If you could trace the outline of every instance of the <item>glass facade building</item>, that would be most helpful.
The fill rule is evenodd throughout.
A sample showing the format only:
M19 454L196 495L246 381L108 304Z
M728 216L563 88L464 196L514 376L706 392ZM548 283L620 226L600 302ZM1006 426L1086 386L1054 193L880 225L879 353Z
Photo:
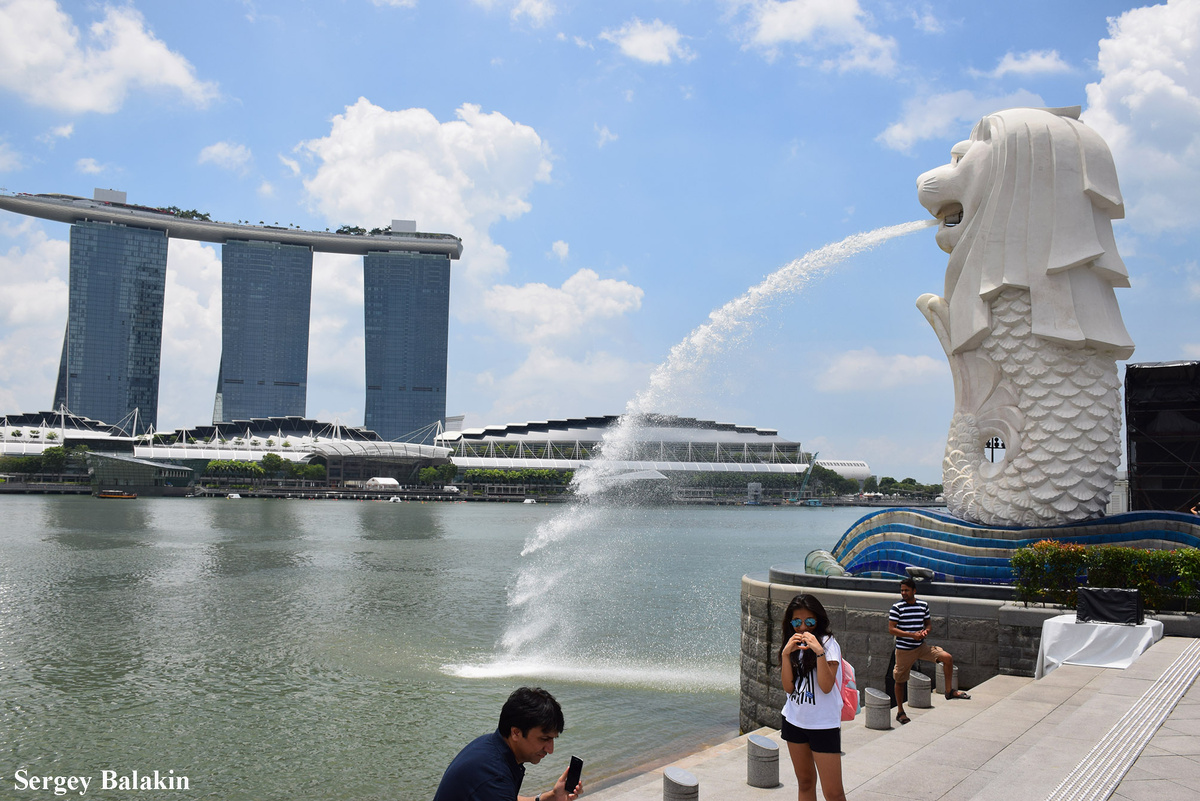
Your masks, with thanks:
M227 240L222 249L222 349L213 419L214 423L255 418L304 416L306 408L307 374L313 252L311 247L260 241Z
M413 252L370 252L364 256L364 303L366 376L365 427L378 433L385 440L401 440L433 444L435 424L445 420L446 402L450 261L448 255Z
M97 222L78 222L70 228L70 264L68 322L61 355L53 409L64 407L76 414L121 427L129 434L143 433L156 425L168 236L164 231ZM136 431L133 420L136 408Z

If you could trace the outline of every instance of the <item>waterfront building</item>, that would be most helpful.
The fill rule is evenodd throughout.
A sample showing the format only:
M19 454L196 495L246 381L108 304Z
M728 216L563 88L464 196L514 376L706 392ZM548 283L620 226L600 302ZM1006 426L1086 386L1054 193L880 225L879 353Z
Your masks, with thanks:
M333 232L211 221L205 214L127 204L125 193L98 189L93 200L69 195L0 194L0 209L72 224L71 305L54 405L140 433L156 425L163 296L167 242L171 237L223 244L223 328L213 422L305 414L312 255L316 251L364 256L366 344L366 422L390 440L410 436L427 444L444 421L450 261L461 257L462 241L454 235L418 232L412 220L393 220L391 227L368 234L359 229Z
M402 440L432 444L439 424L445 422L447 365L450 261L447 255L413 252L369 252L364 258L364 308L366 379L365 426L379 433L384 440Z
M0 418L0 456L32 456L42 454L46 448L57 447L71 448L84 445L88 450L133 454L136 438L111 425L95 420L65 412L61 410L7 414Z
M323 465L326 469L326 483L331 487L359 487L372 477L390 477L402 484L417 484L420 468L446 464L450 461L448 448L426 444L384 441L376 432L369 429L292 416L235 420L181 429L140 439L134 451L136 458L160 462L167 462L201 468L212 460L261 462L268 453L290 462Z
M133 435L153 428L156 423L161 349L161 337L168 239L163 231L104 222L80 221L70 227L70 267L68 317L52 408L66 408L80 415L116 425Z
M767 475L799 475L808 471L812 454L805 452L800 443L781 437L776 430L669 415L643 415L633 423L634 444L624 460L611 462L613 471L649 479L700 473L744 473L748 481L756 481ZM520 470L525 469L576 470L598 455L605 433L621 418L610 415L531 422L445 431L437 441L453 450L452 459L461 471L476 469ZM862 482L872 474L865 461L817 459L815 463L848 478Z
M222 247L222 346L213 416L213 423L256 417L304 416L306 409L307 375L313 251L311 247L274 242L229 240Z
M87 453L85 457L91 476L93 494L116 491L130 493L135 497L139 495L159 497L164 496L186 496L192 493L195 482L196 473L190 466L145 460L129 456L109 453Z

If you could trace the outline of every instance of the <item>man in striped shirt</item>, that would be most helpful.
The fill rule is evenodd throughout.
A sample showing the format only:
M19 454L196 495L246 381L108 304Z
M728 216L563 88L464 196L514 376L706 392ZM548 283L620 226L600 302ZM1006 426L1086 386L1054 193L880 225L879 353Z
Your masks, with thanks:
M900 592L902 600L893 604L889 612L889 633L895 636L895 662L894 675L897 706L897 721L903 725L910 721L904 710L906 686L913 664L919 659L930 660L941 663L944 673L947 700L971 698L967 693L952 689L953 657L941 647L929 645L926 641L930 633L931 620L927 602L916 600L916 582L912 577L901 579Z

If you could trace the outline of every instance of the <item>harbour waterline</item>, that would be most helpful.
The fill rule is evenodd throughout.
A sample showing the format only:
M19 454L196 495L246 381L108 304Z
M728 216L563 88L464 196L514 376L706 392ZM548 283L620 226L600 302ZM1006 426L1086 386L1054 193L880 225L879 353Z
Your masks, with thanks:
M31 774L99 777L104 770L187 776L190 789L170 791L171 798L429 798L451 756L468 740L493 728L502 699L519 684L545 685L562 701L568 722L557 752L527 773L527 788L546 788L573 752L585 758L591 782L722 738L736 731L738 708L738 589L741 576L831 545L864 509L634 508L609 510L566 552L572 592L555 591L555 614L571 623L561 646L511 662L499 642L512 614L508 602L528 533L562 510L530 505L147 499L118 504L89 498L32 496L0 499L5 531L0 540L0 721L6 783L22 768ZM106 798L97 780L87 794Z

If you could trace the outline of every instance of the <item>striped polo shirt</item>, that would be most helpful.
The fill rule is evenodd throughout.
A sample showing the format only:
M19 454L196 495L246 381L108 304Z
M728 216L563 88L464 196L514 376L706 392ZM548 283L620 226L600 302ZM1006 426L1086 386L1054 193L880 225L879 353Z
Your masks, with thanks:
M916 632L925 628L925 622L929 617L929 609L928 604L920 600L916 600L912 603L907 603L902 600L892 605L889 612L889 619L897 624L897 628L903 631ZM895 647L899 650L911 650L920 647L923 641L919 639L907 637L896 637Z

